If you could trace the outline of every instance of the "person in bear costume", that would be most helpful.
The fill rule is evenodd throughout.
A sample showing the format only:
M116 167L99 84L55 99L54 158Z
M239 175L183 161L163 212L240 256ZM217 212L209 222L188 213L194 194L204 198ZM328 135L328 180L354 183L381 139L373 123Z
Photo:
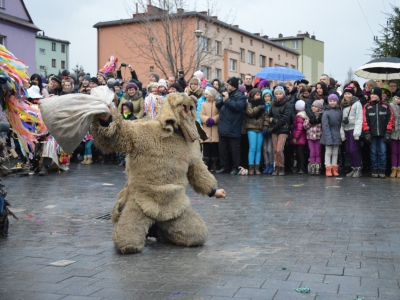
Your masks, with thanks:
M92 130L96 146L107 152L126 152L126 167L127 181L123 189L119 192L117 201L112 212L112 220L115 224L113 239L117 250L123 254L136 253L141 251L145 244L147 234L152 226L157 225L157 234L161 239L183 246L196 246L203 245L207 240L208 232L204 222L199 215L190 205L190 201L185 192L188 183L192 186L195 192L217 198L225 198L227 193L222 189L217 189L217 183L214 177L208 170L202 159L198 141L200 137L196 123L196 111L197 99L182 93L175 93L167 96L163 102L160 114L153 120L142 119L129 122L124 121L117 109L109 107L110 115L101 114L94 117ZM154 172L150 169L149 164L158 166Z

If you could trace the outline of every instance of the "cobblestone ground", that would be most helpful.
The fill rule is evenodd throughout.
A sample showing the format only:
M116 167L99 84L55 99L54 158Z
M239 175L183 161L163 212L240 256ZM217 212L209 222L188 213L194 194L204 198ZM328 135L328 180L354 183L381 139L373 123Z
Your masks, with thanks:
M115 202L117 193L124 186L125 174L114 164L85 166L73 164L70 171L60 174L53 173L46 177L35 176L3 179L15 212L19 217L19 221L11 220L9 237L0 240L0 299L146 299L271 299L275 300L308 299L400 299L399 280L400 276L399 195L400 180L361 178L357 179L316 177L292 175L283 177L261 176L240 177L226 174L218 176L219 185L227 190L228 198L221 200L200 196L188 189L193 207L205 220L210 231L210 239L203 247L185 248L156 242L150 238L141 254L123 256L114 250L112 239L113 226L111 221L94 218L110 212ZM297 293L293 288L310 287L310 294ZM64 260L71 261L65 266L55 266L50 264Z

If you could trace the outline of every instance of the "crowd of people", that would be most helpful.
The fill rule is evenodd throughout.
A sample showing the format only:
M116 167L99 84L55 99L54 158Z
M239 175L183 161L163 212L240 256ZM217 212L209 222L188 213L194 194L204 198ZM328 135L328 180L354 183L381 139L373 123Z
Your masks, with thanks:
M283 176L289 171L301 174L335 176L342 172L348 177L359 177L368 173L377 178L385 178L388 171L392 178L400 177L400 94L395 81L368 80L362 88L356 80L346 83L340 92L336 81L325 74L321 74L319 83L311 84L306 80L275 82L257 78L247 73L244 79L232 77L225 82L219 78L207 80L201 71L196 71L189 80L185 80L183 71L164 79L156 73L151 73L145 86L138 78L132 66L122 64L111 79L99 71L94 78L83 72L76 75L66 70L59 75L52 74L45 79L35 73L31 77L31 86L28 90L29 100L35 105L41 99L56 95L60 96L74 93L89 94L92 88L106 84L114 93L113 105L118 108L125 120L130 121L143 118L154 119L159 112L164 98L171 93L186 93L197 98L197 119L209 138L200 141L204 162L211 172L247 175L271 174L275 176ZM34 158L28 158L15 143L15 149L22 159L31 163L33 169L41 175L46 175L52 162L62 167L62 150L52 145L56 142L48 132L42 139L43 143L36 149ZM89 131L80 145L72 154L71 160L86 165L95 162L118 162L120 167L125 165L125 153L103 153L94 147L93 138ZM120 68L125 65L129 69L130 77L124 79ZM39 170L40 159L44 162Z

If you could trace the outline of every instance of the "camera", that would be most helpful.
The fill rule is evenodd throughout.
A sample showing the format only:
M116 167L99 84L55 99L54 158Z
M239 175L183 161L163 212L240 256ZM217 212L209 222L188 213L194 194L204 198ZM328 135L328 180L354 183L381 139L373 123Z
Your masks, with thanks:
M121 67L127 67L127 64L125 63L121 63Z
M343 124L345 125L349 124L349 120L348 117L344 117L342 121Z

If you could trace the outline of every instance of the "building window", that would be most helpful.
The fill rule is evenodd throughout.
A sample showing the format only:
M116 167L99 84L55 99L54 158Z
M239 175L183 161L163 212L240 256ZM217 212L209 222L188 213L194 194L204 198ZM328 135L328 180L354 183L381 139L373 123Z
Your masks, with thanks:
M233 72L236 72L237 68L237 60L231 59L229 61L229 70Z
M221 42L217 41L215 41L215 53L216 55L220 55L221 53Z
M52 42L52 51L56 51L56 43L54 42Z
M219 33L220 32L220 28L218 26L217 28L217 32Z
M254 65L255 63L255 53L251 51L248 51L248 63Z
M243 63L245 60L245 49L242 49L241 47L240 52L240 59Z
M293 69L296 69L295 65L291 65L292 70Z
M285 67L288 68L289 66L289 64L287 63L285 63Z
M294 49L298 49L298 41L292 41L292 48Z
M211 77L211 71L210 67L205 66L201 66L201 71L203 72L204 76L206 79L210 79Z
M264 44L262 44L262 48L264 48Z
M0 0L0 8L5 8L4 5L4 1L6 0Z
M265 67L266 57L262 55L261 54L259 59L260 61L260 67Z
M217 78L222 78L222 70L217 68L215 69L216 75Z
M285 46L285 42L281 41L283 42L280 42L281 47L282 46Z
M245 74L241 73L240 76L240 77L244 83Z
M204 26L206 28L208 28L208 23L206 22Z
M278 55L278 60L280 60L280 55Z
M4 36L0 36L0 44L6 46L6 37Z
M243 44L243 36L241 36L241 41Z
M45 66L41 66L39 67L40 71L45 71L46 67L45 69Z
M250 44L252 47L253 43L253 40L251 38L250 40Z
M61 52L64 53L65 53L66 45L65 44L61 44Z
M232 38L229 38L229 45L232 45Z
M272 47L270 47L270 51L272 51Z
M56 66L56 59L52 59L52 67L55 68Z
M210 39L205 37L202 37L201 40L201 47L202 51L207 52L211 51L210 50Z
M154 72L154 66L150 66L150 72Z
M272 67L273 65L273 59L271 58L269 58L269 67Z
M45 49L41 48L39 50L39 54L45 55Z
M61 69L66 69L65 65L65 61L61 61Z
M294 55L292 55L292 59L294 59Z
M286 57L288 57L288 53L286 53Z

